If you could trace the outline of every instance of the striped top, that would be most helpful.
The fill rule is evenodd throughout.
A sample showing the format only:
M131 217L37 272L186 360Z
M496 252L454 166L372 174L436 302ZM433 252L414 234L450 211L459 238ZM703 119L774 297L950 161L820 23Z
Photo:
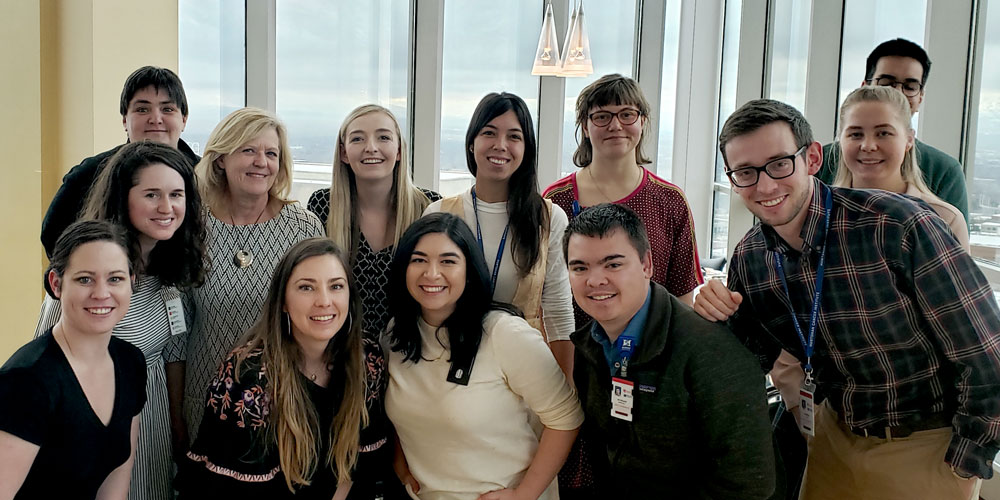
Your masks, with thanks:
M654 268L652 280L663 286L673 295L681 296L690 292L703 281L699 262L692 215L684 194L680 188L658 177L643 167L643 177L637 188L627 196L614 202L628 207L637 213L646 227L651 249ZM574 212L574 203L580 199L575 172L548 186L542 196L551 200L565 211L571 222L581 210L588 208L577 205L578 211ZM590 318L574 303L576 314L576 327L581 329Z
M128 342L141 350L145 358L147 370L146 403L140 415L140 433L132 475L129 498L133 500L144 499L171 499L172 453L167 393L162 351L171 335L164 297L178 293L173 287L164 287L156 276L138 276L126 315L113 329L112 335ZM61 303L46 295L34 337L39 337L54 326L61 316Z

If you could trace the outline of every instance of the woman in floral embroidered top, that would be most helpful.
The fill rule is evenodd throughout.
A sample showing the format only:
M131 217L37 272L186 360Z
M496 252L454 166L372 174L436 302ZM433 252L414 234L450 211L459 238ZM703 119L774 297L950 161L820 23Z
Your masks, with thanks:
M238 346L228 355L208 389L206 408L196 439L178 480L182 498L208 498L217 495L248 498L345 498L351 486L351 474L357 462L360 428L368 418L365 408L365 366L359 317L360 303L351 273L345 268L346 255L329 239L313 238L294 245L280 261L272 277L263 312Z

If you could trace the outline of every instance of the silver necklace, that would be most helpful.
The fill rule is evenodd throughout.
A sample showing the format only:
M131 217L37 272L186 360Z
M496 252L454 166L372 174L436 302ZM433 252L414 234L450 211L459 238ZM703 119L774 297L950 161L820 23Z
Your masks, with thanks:
M249 267L254 261L254 255L247 249L249 245L249 236L244 244L244 248L240 249L235 252L233 262L238 268L243 269ZM267 203L266 202L263 208L253 224L254 227L258 224L267 207ZM229 212L232 225L235 227L234 216L230 207Z

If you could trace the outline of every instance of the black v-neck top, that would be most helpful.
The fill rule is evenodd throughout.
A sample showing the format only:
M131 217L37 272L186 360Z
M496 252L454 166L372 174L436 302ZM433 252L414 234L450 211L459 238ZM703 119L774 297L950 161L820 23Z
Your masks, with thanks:
M92 499L109 474L128 459L131 451L131 422L145 404L146 367L142 351L125 341L112 336L108 349L114 364L115 386L114 406L109 424L105 426L94 411L67 359L49 329L46 333L20 348L0 369L0 430L39 446L39 451L15 499L39 498Z

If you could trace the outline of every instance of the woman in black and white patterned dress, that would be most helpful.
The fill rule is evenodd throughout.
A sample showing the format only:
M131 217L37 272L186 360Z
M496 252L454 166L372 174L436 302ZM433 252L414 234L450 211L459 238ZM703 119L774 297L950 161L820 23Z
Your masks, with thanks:
M217 125L208 139L202 159L196 167L206 208L202 213L207 232L206 246L211 265L203 286L191 292L192 324L189 334L168 344L166 354L173 411L183 404L183 417L177 412L177 419L183 418L189 434L184 441L186 446L194 438L203 414L206 391L223 358L233 347L238 337L250 327L261 310L273 269L289 247L302 240L323 235L323 228L316 217L299 204L287 199L291 184L292 162L285 126L269 112L255 108L243 108L230 114Z
M201 204L193 168L185 157L173 148L149 142L127 144L113 156L98 178L85 205L83 219L110 220L126 228L129 237L139 256L130 307L124 317L113 329L111 334L141 349L146 361L146 403L140 415L140 430L129 495L131 499L171 499L171 423L162 351L171 336L181 334L186 328L178 287L185 289L199 285L204 277L204 227L200 218ZM35 337L42 335L60 319L61 303L46 296Z
M314 191L307 206L325 223L330 239L349 252L352 271L362 301L364 342L367 350L372 350L390 318L388 294L388 271L396 244L403 233L431 202L441 198L437 193L415 187L410 179L406 145L394 115L384 107L371 104L358 107L346 117L339 132L334 158L332 187ZM356 477L352 496L395 498L403 493L394 490L400 483L391 469L392 445L388 438L391 433L384 415L384 397L387 377L384 358L369 359L368 388L366 403L371 425L362 430L359 469L367 470L366 477Z

